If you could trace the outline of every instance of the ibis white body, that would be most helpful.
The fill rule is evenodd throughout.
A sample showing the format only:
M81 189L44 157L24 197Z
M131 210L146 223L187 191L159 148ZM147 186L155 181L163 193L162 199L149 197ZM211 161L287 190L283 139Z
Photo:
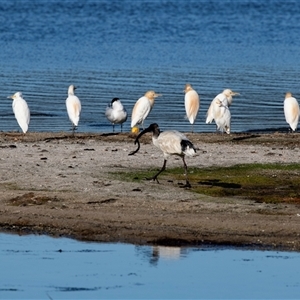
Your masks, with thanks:
M162 132L158 135L153 134L152 139L154 145L160 149L163 153L164 158L167 160L172 155L174 155L182 157L186 155L189 156L193 156L195 153L195 149L189 145L184 146L182 145L182 141L189 141L189 139L182 133L178 131L174 130L170 130Z
M152 140L154 145L160 149L163 153L164 158L164 162L162 167L159 172L152 177L147 179L155 180L158 182L157 178L159 174L165 170L167 161L170 156L174 155L179 156L182 158L184 166L186 182L185 187L190 187L190 184L187 178L187 166L185 160L185 155L192 156L196 153L195 148L191 141L183 134L180 132L175 130L171 130L160 132L159 126L155 122L147 128L142 131L136 138L135 143L138 143L138 148L134 151L128 155L132 155L138 152L140 148L139 138L143 135L148 132L152 132Z

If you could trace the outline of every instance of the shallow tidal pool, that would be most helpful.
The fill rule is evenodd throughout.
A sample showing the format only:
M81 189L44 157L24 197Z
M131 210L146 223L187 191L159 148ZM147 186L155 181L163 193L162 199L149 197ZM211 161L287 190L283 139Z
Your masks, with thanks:
M0 299L97 299L101 298L110 299L158 299L189 299L295 299L300 297L300 253L294 252L261 251L214 247L179 247L139 246L128 244L115 244L82 242L66 238L54 238L46 236L29 235L23 236L4 234L0 234Z

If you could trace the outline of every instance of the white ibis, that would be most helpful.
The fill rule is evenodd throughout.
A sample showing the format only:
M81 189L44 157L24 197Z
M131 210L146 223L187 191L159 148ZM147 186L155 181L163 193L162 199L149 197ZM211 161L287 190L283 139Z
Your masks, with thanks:
M30 111L27 102L23 99L22 94L21 92L16 92L14 95L7 97L13 99L12 106L15 117L17 121L23 132L24 133L28 132L28 128L30 120Z
M224 132L230 133L230 125L231 115L229 109L230 105L232 104L233 96L238 95L240 94L229 89L225 89L222 93L218 94L212 101L207 112L206 117L206 124L210 123L214 120L215 121L217 126L217 130L226 131Z
M123 128L122 129L123 124L127 119L127 112L123 105L122 104L119 98L113 98L109 104L107 105L105 113L106 118L113 124L113 133L115 124L121 124L121 133Z
M154 105L155 99L156 98L162 94L158 94L153 91L147 91L144 96L138 99L133 108L131 118L131 128L134 128L135 126L139 126L141 123L144 128L144 122L147 117L152 109Z
M138 145L137 149L128 155L133 155L139 151L140 147L139 138L143 135L148 132L152 132L152 140L154 145L160 149L163 153L164 158L164 162L162 167L159 172L152 177L146 179L151 180L155 180L159 183L157 178L159 174L163 172L166 168L166 164L169 157L173 155L179 156L182 158L184 167L186 183L183 187L191 187L191 186L188 180L187 167L185 160L185 155L192 156L196 153L196 149L192 143L185 135L178 131L174 130L170 130L162 132L160 130L158 124L154 123L145 129L136 137L135 141Z
M193 131L193 126L196 120L200 106L200 99L198 93L192 88L191 84L186 84L185 87L184 91L185 93L185 107L186 115L189 121L192 125L192 133Z
M68 89L68 96L66 100L66 105L67 111L69 118L72 123L72 130L74 134L75 128L76 127L77 127L79 122L81 110L81 103L79 99L74 93L76 88L74 85L70 85Z
M284 112L286 121L289 125L291 127L292 131L296 131L298 125L299 117L299 105L296 99L296 97L295 99L289 91L287 94L286 92L284 103Z

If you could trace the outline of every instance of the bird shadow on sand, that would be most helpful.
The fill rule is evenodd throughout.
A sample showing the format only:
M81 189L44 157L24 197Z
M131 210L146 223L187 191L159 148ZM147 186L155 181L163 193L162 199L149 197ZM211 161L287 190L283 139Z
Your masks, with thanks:
M225 188L229 188L238 189L242 187L242 185L240 184L233 183L229 183L223 182L217 179L213 179L211 180L202 181L196 182L200 185L208 185L213 187L214 186Z
M261 136L257 134L252 134L248 136L236 137L233 138L232 141L237 141L249 139L255 138L259 138Z

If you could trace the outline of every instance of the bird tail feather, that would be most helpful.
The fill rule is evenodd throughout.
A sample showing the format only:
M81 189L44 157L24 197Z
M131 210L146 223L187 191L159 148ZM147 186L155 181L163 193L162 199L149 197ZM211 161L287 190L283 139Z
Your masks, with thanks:
M196 153L196 150L193 144L188 140L182 140L181 143L181 147L184 154L185 152L185 155L192 156Z

